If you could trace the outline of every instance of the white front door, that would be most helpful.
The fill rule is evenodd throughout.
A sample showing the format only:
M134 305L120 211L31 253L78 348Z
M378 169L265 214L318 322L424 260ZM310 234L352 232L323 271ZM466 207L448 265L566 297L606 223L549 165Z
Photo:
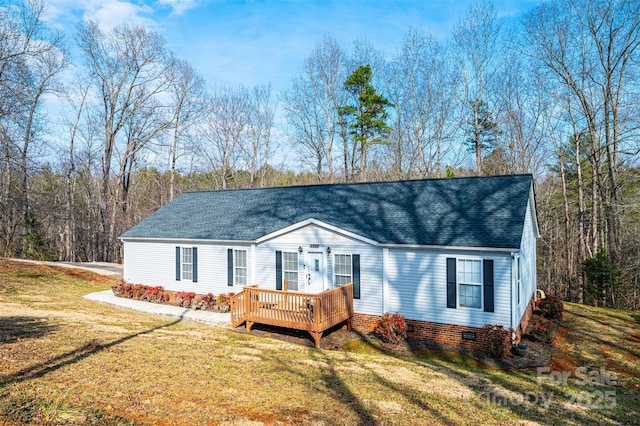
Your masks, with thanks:
M322 252L309 252L308 255L308 293L319 293L325 290L324 286L325 278L324 256Z

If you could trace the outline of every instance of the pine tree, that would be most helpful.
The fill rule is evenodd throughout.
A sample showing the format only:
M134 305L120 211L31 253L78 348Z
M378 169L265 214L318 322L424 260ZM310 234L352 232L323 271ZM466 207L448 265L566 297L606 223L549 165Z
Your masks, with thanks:
M351 104L339 108L339 112L342 119L342 123L347 126L348 132L352 139L351 171L354 175L357 168L361 182L366 180L367 154L371 145L385 143L385 136L391 131L386 122L388 115L386 108L394 106L370 84L372 72L370 65L360 65L347 79L343 85L352 98ZM348 180L350 173L345 173Z

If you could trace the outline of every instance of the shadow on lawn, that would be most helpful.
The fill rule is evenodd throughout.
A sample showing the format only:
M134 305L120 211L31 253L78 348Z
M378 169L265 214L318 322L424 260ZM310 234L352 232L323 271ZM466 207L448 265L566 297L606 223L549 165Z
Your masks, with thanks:
M38 363L11 374L0 377L0 389L9 384L22 382L42 377L47 374L69 365L74 364L102 350L107 349L125 342L133 338L143 335L151 333L157 330L170 327L179 323L184 318L180 317L175 321L132 334L105 344L101 344L98 340L92 339L84 345L73 350L57 356L43 362ZM35 327L37 330L44 331L42 327Z
M575 386L577 378L573 375L566 385L554 385L548 374L538 379L532 368L521 371L505 371L480 365L461 354L452 354L436 350L430 351L418 351L409 356L391 352L365 338L361 339L369 349L384 355L398 358L410 363L439 372L467 387L475 397L465 398L463 403L486 410L493 411L498 407L511 411L522 419L539 422L563 422L567 417L580 424L605 424L624 422L625 416L614 404L610 407L591 406L591 400L581 404L576 395L581 391L583 396L593 397L593 403L597 404L597 398L602 389L597 386ZM448 403L446 398L438 404L432 406L427 395L409 385L393 381L373 370L369 369L375 381L385 387L394 394L401 395L412 405L421 410L428 411L444 424L456 424L457 420L450 418L447 409L456 412L456 402ZM615 392L615 398L619 406L628 406L630 399L635 399L638 391L617 387L607 387Z
M47 318L37 317L15 316L9 317L0 317L0 344L6 344L13 343L22 339L29 339L38 338L56 330L58 326L49 321Z

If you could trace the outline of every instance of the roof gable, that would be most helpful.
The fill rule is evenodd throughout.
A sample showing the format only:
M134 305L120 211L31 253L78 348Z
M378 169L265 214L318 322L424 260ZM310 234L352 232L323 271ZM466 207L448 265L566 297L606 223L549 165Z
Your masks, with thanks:
M508 176L475 177L405 181L322 185L215 191L191 192L183 194L145 219L122 235L122 239L135 238L188 239L223 241L257 241L269 235L312 219L381 244L407 245L512 248L517 249L520 245L526 210L533 182L531 174Z

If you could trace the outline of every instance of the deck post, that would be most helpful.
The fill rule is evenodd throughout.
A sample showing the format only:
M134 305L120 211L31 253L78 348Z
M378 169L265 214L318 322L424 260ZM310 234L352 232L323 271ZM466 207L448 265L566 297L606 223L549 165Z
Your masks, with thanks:
M309 331L309 332L313 338L315 343L315 347L318 349L320 349L320 344L323 332L321 331Z

